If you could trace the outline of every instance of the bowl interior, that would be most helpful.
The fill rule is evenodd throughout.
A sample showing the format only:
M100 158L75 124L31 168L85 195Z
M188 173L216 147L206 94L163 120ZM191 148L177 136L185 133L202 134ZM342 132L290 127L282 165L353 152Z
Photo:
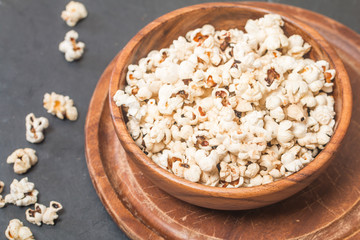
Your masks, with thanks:
M224 6L222 7L211 7L204 9L201 8L175 16L167 21L160 24L154 28L151 32L147 32L145 37L141 38L141 40L134 45L131 53L125 61L129 64L137 64L140 59L146 56L152 50L159 50L163 48L167 48L173 43L171 42L180 36L184 36L189 31L201 27L205 24L211 24L218 30L227 30L232 28L236 28L245 32L244 27L248 19L257 19L263 17L268 11L261 9L250 7L242 7ZM309 43L312 47L310 51L306 56L314 60L325 60L330 63L331 68L335 68L334 63L328 54L319 43L319 39L314 38L304 27L303 24L295 23L286 16L282 15L285 22L283 29L287 37L296 34L302 36L305 41ZM338 90L339 84L335 84L334 95L336 102L335 106L336 118L338 117L341 110L342 98L338 95L341 91ZM126 77L127 67L120 72L118 89L124 89L126 82ZM135 38L139 38L143 36L135 36Z
M134 153L136 157L140 159L143 164L152 168L153 173L159 174L163 176L167 179L198 190L205 190L211 192L215 188L189 182L174 175L160 168L138 148L131 138L129 134L119 133L126 129L123 116L120 109L111 100L112 97L118 89L123 89L126 84L126 79L127 66L130 64L137 64L140 59L147 56L150 51L155 49L158 50L169 47L172 42L180 36L184 36L188 31L202 26L205 24L212 24L218 30L236 28L244 31L244 27L248 19L258 19L270 11L259 8L233 4L222 3L221 6L218 4L204 4L201 6L190 8L190 7L177 10L155 20L138 33L125 47L120 55L113 73L110 87L110 101L115 127L120 139L126 142L125 149ZM295 34L302 36L304 40L312 46L311 51L306 56L312 59L317 60L323 59L330 63L330 67L336 69L337 73L335 80L335 86L333 95L335 99L336 125L336 129L343 114L342 115L343 103L343 98L342 79L348 81L347 76L341 61L335 52L323 38L310 27L286 15L282 15L285 22L284 31L287 36ZM269 184L253 187L251 189L241 189L243 193L255 194L266 190L269 192L287 188L314 174L317 170L322 169L332 155L333 151L325 151L330 144L336 150L345 133L339 133L334 141L334 137L337 133L336 132L326 147L313 161L298 172L293 174L286 178ZM239 191L240 189L226 189L217 188L217 194ZM314 167L309 168L310 164ZM351 103L347 108L351 107Z

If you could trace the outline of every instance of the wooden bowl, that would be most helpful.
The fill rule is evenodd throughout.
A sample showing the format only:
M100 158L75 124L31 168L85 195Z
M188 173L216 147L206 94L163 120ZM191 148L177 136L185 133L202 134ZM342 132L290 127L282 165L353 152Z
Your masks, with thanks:
M323 37L318 34L314 29L288 15L282 15L285 22L284 30L286 35L299 34L313 47L308 56L315 60L323 59L329 62L332 68L336 69L335 87L334 91L336 118L335 132L330 141L322 151L317 155L315 159L301 170L281 180L264 185L254 187L233 189L226 188L212 187L190 182L164 170L143 153L133 140L127 130L121 110L112 99L118 89L123 89L126 83L127 65L137 63L140 58L144 57L152 50L168 47L179 36L183 36L190 30L200 27L205 24L213 24L217 30L234 28L243 29L247 20L259 18L270 11L256 7L240 5L233 3L207 3L183 8L169 13L151 22L132 38L119 55L112 76L110 85L109 98L112 117L117 135L130 158L145 175L157 186L174 197L195 205L208 208L226 210L239 210L256 208L268 205L284 199L294 194L309 185L329 164L331 159L338 148L345 134L350 122L352 103L352 97L349 79L342 62L334 50Z

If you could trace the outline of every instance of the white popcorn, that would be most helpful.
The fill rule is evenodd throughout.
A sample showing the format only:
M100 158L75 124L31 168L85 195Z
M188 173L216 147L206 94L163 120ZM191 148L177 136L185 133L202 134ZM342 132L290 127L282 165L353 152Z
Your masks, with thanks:
M290 129L292 126L292 122L288 120L283 120L285 121L280 122L278 130L277 141L278 139L279 143L286 143L290 141L294 138L294 136Z
M13 152L7 159L7 163L10 164L14 164L13 168L15 173L20 174L26 173L31 167L37 163L38 159L36 155L36 151L30 148L25 148L23 149L18 149Z
M50 225L54 225L54 219L55 221L58 217L58 216L57 212L63 209L62 205L59 203L51 200L50 205L46 210L42 218L42 222L45 224Z
M3 181L0 181L0 192L1 194L3 190L5 185Z
M221 170L220 171L220 179L223 181L228 182L232 182L240 178L240 171L238 167L235 163L228 164L224 162L221 162L220 165Z
M291 73L290 75L289 73L288 79L285 83L285 87L289 100L291 103L295 103L299 102L302 97L308 92L308 86L306 82L302 80L302 76L296 73Z
M270 110L270 116L276 120L278 122L282 122L280 121L284 120L285 116L285 114L283 110L284 109L280 107L276 107L275 109Z
M288 54L296 58L300 58L305 54L311 49L311 45L307 43L304 43L304 41L301 36L297 35L293 35L289 37L289 47Z
M200 183L209 186L217 186L219 183L219 172L215 170L216 171L208 172L202 172L201 174Z
M282 101L281 100L278 96L274 95L272 96L268 96L270 97L266 98L266 108L270 110L273 110L281 106Z
M333 90L335 70L330 68L330 64L322 60L316 62L303 56L312 48L301 36L295 35L287 37L282 28L284 23L279 15L267 14L263 18L247 21L244 31L233 29L216 31L212 25L206 25L188 32L185 36L177 39L167 48L152 51L136 64L129 65L126 75L127 86L116 93L113 99L118 106L122 106L127 118L127 128L136 143L156 164L179 177L201 184L227 188L248 187L271 183L298 171L311 161L316 155L330 140L335 123L334 100L330 94Z
M333 133L333 131L332 127L326 125L322 125L319 130L317 134L317 143L323 145L327 144L330 140L331 137Z
M193 164L194 165L190 165L190 168L184 170L184 178L192 182L198 182L200 179L201 174L201 170L197 165Z
M43 117L36 118L34 114L30 113L26 116L25 120L26 132L26 140L32 143L39 143L43 141L44 137L43 131L49 126L49 123L47 118Z
M34 183L28 182L28 178L26 177L19 181L16 179L14 179L10 186L10 194L5 195L5 202L14 204L18 206L27 206L33 204L37 202L37 196L39 192L35 189L35 187Z
M263 182L263 177L259 174L255 176L251 178L250 177L250 182L249 186L257 186L262 184Z
M0 208L3 208L5 205L5 201L2 196L1 194L0 196ZM4 182L2 181L0 181L0 193L2 193L2 192L4 188Z
M180 161L175 161L172 165L172 171L176 176L184 178L182 177L184 177L184 173L185 167L184 167L182 162ZM186 166L188 166L187 164Z
M4 200L1 194L0 196L0 208L3 208L5 205L6 204L5 199Z
M287 108L287 116L294 120L301 121L305 120L305 115L302 106L301 106L294 104L290 104Z
M310 115L315 118L317 122L318 122L322 125L330 124L328 123L334 118L335 112L327 106L319 105L312 111Z
M245 172L245 176L249 178L254 178L256 176L260 169L260 166L256 163L251 163L247 168Z
M274 178L280 178L285 174L283 174L277 169L273 169L269 172L269 176L270 175Z
M83 4L79 2L71 1L66 5L66 9L61 13L61 18L65 21L68 26L73 27L77 24L78 21L82 19L87 17L88 14L84 4Z
M63 209L62 205L59 203L51 200L49 208L44 205L36 203L35 206L34 210L30 209L26 209L26 219L31 223L35 224L39 226L43 223L49 225L54 225L54 219L55 221L58 217L58 216L57 212Z
M270 183L274 181L273 177L270 175L264 175L262 180L262 184L266 184Z
M84 52L85 44L82 42L75 42L78 38L78 34L75 30L70 30L70 31L66 33L64 40L59 45L59 51L64 53L66 61L71 62L73 61L81 58Z
M156 68L155 75L157 79L164 83L175 83L179 78L179 68L180 68L177 64L171 63L172 64L168 64L166 67L162 67Z
M293 126L292 132L296 138L302 138L306 135L307 131L307 127L306 124L297 122L295 122L294 121Z
M5 236L10 240L33 240L35 239L29 227L24 226L22 222L21 221L17 219L14 219L10 221L8 226L5 232Z
M60 119L64 119L64 117L72 121L74 121L77 119L78 115L77 109L74 105L74 103L72 99L71 100L69 96L64 96L60 94L56 94L55 92L50 93L52 94L46 93L44 96L43 101L43 105L47 112L53 115L54 115Z
M140 105L134 96L131 96L125 93L121 90L120 90L118 91L117 91L113 98L113 99L116 103L117 106L119 106L123 105L128 108L128 112L129 116L132 116L136 118L140 118L141 116L138 117L138 113L140 112Z
M219 157L216 151L211 151L211 153L207 156L205 151L203 150L198 150L196 153L195 158L201 170L205 172L212 172L216 167L217 162L218 164L219 158Z
M25 214L26 216L26 220L33 224L35 224L39 226L41 226L42 220L43 215L46 210L46 206L41 204L35 203L34 210L30 209L30 208L26 210Z

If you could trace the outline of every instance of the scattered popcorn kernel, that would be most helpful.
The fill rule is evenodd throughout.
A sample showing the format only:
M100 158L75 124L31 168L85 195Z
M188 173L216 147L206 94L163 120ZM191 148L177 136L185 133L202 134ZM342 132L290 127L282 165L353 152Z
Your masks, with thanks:
M17 219L14 219L10 221L8 226L5 232L5 236L10 240L35 240L35 239L29 227L24 226L22 222L21 221Z
M54 225L54 220L58 219L58 215L57 212L63 209L62 205L59 203L51 200L50 205L46 210L42 218L43 223L49 225Z
M47 118L43 117L36 118L34 114L32 113L31 113L26 116L25 120L26 132L26 140L32 143L39 143L43 141L44 137L43 131L49 126L49 123Z
M171 173L190 181L210 186L228 188L249 187L267 184L293 174L312 161L318 152L329 142L334 131L335 120L334 101L332 94L336 72L325 60L315 61L304 56L312 47L299 35L286 36L283 30L284 22L278 14L267 14L261 18L247 21L244 31L237 29L217 30L210 24L190 31L184 36L174 40L168 48L152 51L137 63L129 65L126 76L127 86L112 97L116 105L122 108L127 118L127 128L137 145L157 164Z
M75 42L78 38L78 34L75 30L70 30L70 31L66 33L64 40L59 45L59 51L64 52L66 61L71 62L75 60L80 59L82 56L84 51L85 45L83 42Z
M14 164L14 172L18 174L22 174L27 172L31 167L37 163L38 159L36 155L36 151L30 148L25 148L23 149L18 149L13 152L7 159L7 163L10 164Z
M5 185L3 181L0 181L0 192L1 194L3 190Z
M51 200L49 208L44 205L36 203L34 209L35 210L29 209L26 210L26 219L31 223L35 224L39 226L43 223L49 225L54 225L54 219L55 221L58 217L58 216L57 212L61 210L63 208L61 204L57 202Z
M70 120L73 121L77 120L78 114L77 109L74 105L74 104L73 100L68 97L70 96L65 96L52 92L51 94L47 93L44 95L43 104L44 108L46 109L49 114L50 112L53 116L54 115L60 119L64 119L65 117Z
M88 14L84 4L83 4L79 2L71 1L66 5L66 9L61 13L61 18L66 22L68 26L73 27L77 24L78 21L82 19L87 17Z
M0 196L0 208L3 208L5 205L5 201L2 196L1 194ZM2 193L3 190L5 185L4 182L0 181L0 193Z
M35 203L34 210L30 209L30 208L26 210L25 214L26 216L26 220L33 224L35 224L39 226L41 226L42 220L43 215L46 210L46 206L41 204Z
M19 206L27 206L33 204L37 202L37 196L39 192L35 189L35 187L34 183L28 182L28 178L26 177L19 181L16 179L14 179L10 186L10 194L5 195L5 203L10 203Z

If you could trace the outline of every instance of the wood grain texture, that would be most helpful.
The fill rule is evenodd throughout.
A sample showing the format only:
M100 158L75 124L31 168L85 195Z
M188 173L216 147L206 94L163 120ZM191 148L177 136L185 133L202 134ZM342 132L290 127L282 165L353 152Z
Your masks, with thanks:
M360 149L357 145L360 140L360 108L355 104L353 111L353 116L348 133L343 142L342 146L328 169L310 185L295 195L279 203L259 209L242 211L220 211L201 208L183 202L167 194L158 188L144 176L128 158L117 137L111 121L110 113L107 101L108 93L108 86L113 65L111 63L106 70L99 82L90 104L85 130L86 134L86 154L89 172L96 190L109 213L130 238L139 239L249 239L359 239L360 222ZM342 59L349 74L353 89L360 88L360 36L344 26L330 19L318 14L298 8L283 5L260 3L269 10L291 12L296 17L307 19L307 23L317 29L334 47ZM354 102L360 102L360 95L354 94Z
M349 125L351 114L352 103L350 82L346 71L341 60L334 50L322 36L314 29L293 17L286 11L277 12L282 15L285 22L284 31L286 35L300 34L312 47L309 57L315 60L323 59L330 63L331 68L335 68L336 72L334 95L335 100L336 122L335 132L327 146L318 154L314 160L300 171L288 177L269 184L248 188L216 188L190 182L164 170L145 155L132 139L127 130L121 110L110 97L110 108L115 128L122 145L132 160L149 179L157 186L171 195L190 203L207 208L226 210L239 210L250 209L265 206L282 200L301 190L311 183L329 164L333 155L339 147ZM233 28L244 29L245 24L248 19L257 19L270 12L267 8L258 8L262 4L247 5L236 3L207 3L183 8L167 14L151 22L129 41L120 54L113 71L110 86L110 96L114 96L117 90L124 88L127 69L128 64L137 63L140 58L145 57L152 49L159 49L169 46L173 40L184 35L189 31L205 24L212 24L217 29L226 29Z
M121 147L116 136L114 135L114 131L110 132L103 131L103 129L106 125L106 123L112 127L111 121L103 121L104 113L104 105L107 105L108 85L112 70L115 63L115 58L108 66L102 75L100 80L97 85L90 103L85 126L85 154L90 175L95 189L110 215L114 220L131 239L161 239L160 237L144 225L129 212L121 200L118 194L110 183L107 173L110 169L104 169L102 162L103 158L101 146L107 146L107 142L111 142L119 146L111 146L116 148ZM103 123L100 129L100 122ZM114 156L118 158L122 156ZM100 140L105 139L104 142ZM105 148L109 150L111 148Z

